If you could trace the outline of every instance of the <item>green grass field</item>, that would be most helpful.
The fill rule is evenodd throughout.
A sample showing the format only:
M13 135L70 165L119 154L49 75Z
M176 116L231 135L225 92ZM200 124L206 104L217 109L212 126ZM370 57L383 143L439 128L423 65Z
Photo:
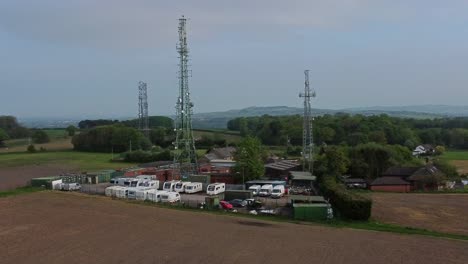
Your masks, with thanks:
M443 159L448 160L468 160L468 151L461 151L456 150L458 151L449 151L445 152L442 156Z
M57 164L65 165L69 165L83 171L106 169L114 169L131 167L135 165L134 163L116 162L111 161L111 154L105 153L93 153L70 151L58 151L54 152L23 153L8 153L0 154L0 167L17 167L27 165Z
M195 138L203 136L215 137L219 137L225 139L226 139L227 143L237 143L243 138L237 133L231 131L229 132L218 130L194 130L193 133Z

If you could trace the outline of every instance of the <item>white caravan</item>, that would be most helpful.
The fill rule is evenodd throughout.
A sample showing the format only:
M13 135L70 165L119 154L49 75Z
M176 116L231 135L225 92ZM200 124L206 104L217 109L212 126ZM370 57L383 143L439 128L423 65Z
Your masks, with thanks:
M148 200L154 202L161 202L161 195L167 193L166 191L160 191L155 189L151 189L147 191L147 195L146 200Z
M176 184L174 190L177 192L182 193L186 191L186 188L187 184L190 184L190 182L180 182Z
M214 184L209 184L207 187L207 192L206 190L207 195L216 195L225 191L225 183L212 183Z
M144 188L159 189L159 181L155 180L144 180L138 184L139 189L140 188Z
M135 178L143 180L156 180L156 175L139 175L135 177Z
M261 191L261 186L259 185L254 185L250 186L248 190L251 191L252 191L253 196L255 196L259 195L260 189Z
M188 193L194 193L201 192L203 188L203 184L199 182L190 182L192 183L188 183L185 187L185 192Z
M128 199L136 199L137 195L138 194L136 194L139 189L134 187L130 187L132 188L127 188L128 191L127 196Z
M161 202L166 203L172 203L179 202L181 199L180 194L177 192L167 192L162 194L161 195Z
M274 186L272 191L271 196L273 198L279 198L283 196L284 196L285 192L285 187L282 185L276 185L278 186Z
M260 196L270 196L272 192L273 188L273 185L270 184L266 184L262 186L259 193Z
M176 184L180 182L181 181L177 181L174 180L170 181L164 182L163 186L163 190L166 191L174 191L175 189Z
M126 187L121 187L123 188L116 189L116 197L119 198L127 198L128 194L128 188Z
M109 186L111 187L107 187L105 190L105 195L111 197L111 196L115 196L115 192L116 188L118 188L121 186Z
M139 188L136 192L136 200L140 200L143 201L148 199L148 192L152 189L148 188ZM153 190L155 190L154 188Z

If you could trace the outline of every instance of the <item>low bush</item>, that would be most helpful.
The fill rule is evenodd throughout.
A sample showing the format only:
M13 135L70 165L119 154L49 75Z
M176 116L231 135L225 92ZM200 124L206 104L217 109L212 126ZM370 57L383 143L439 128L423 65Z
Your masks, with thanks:
M329 199L331 204L338 212L342 217L347 219L354 220L367 220L371 217L372 200L368 198L353 192L347 190L343 184L337 183L335 177L331 176L324 176L321 180L321 189L325 197Z
M147 151L143 151L139 150L138 151L128 152L124 154L124 159L126 162L147 163L147 162L162 161L172 160L172 156L170 152L171 151L166 150L161 152L156 153Z

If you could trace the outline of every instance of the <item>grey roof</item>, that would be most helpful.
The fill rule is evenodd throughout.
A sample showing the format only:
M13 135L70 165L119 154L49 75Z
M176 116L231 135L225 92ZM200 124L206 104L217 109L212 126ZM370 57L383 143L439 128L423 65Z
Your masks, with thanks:
M343 180L345 184L346 183L350 184L353 183L367 183L367 181L361 178L348 178Z
M396 167L391 167L382 173L382 177L391 177L389 176L395 177L393 176L400 177L408 177L418 170L421 167L398 167L394 166Z
M271 169L284 171L296 168L300 166L300 164L295 161L291 160L282 160L277 162L268 164L265 165L265 168L269 168Z
M410 185L410 183L406 181L401 178L397 177L378 177L380 178L376 178L371 184L371 186L375 186L390 185Z
M313 176L310 172L296 171L291 171L290 173L292 177L292 180L309 180L314 181L316 180L316 176Z
M291 202L295 200L298 201L316 202L322 202L326 203L327 202L324 198L323 196L316 196L298 195L290 195L288 200Z
M210 160L219 159L231 159L233 156L236 149L235 147L226 147L222 148L214 148L207 154L204 156Z
M442 172L436 167L432 165L428 165L419 169L415 172L409 177L407 179L412 181L416 181L421 180L427 177L434 176L439 177L443 177L446 175Z

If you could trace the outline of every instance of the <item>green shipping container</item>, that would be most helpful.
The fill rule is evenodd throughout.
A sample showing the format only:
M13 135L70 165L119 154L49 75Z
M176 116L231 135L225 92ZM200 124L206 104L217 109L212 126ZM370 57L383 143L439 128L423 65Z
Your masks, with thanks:
M294 204L293 205L294 215L294 219L299 220L313 221L314 220L325 220L327 219L328 211L328 207L330 207L326 204L322 204L302 203L296 203Z

